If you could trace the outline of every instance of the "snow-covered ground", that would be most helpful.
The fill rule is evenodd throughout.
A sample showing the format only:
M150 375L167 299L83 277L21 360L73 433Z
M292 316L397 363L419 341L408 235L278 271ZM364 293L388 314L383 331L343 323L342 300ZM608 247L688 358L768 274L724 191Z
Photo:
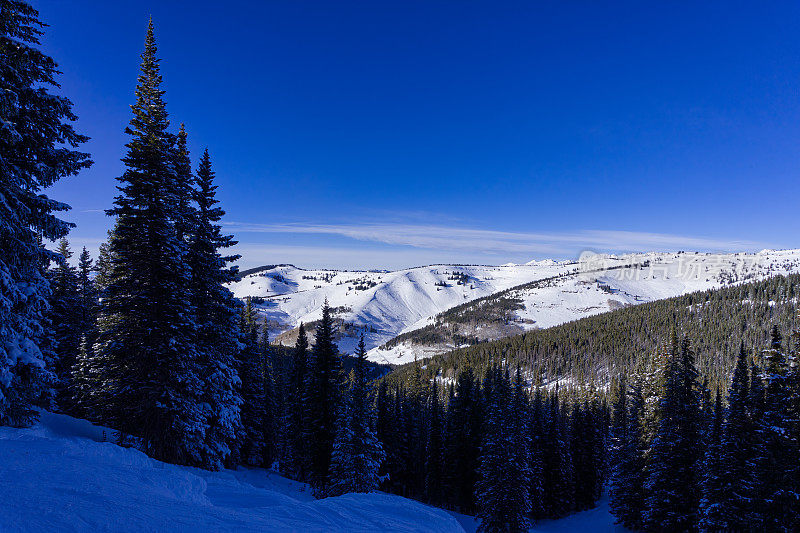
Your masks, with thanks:
M454 517L443 511L401 497L382 494L353 494L315 501L305 486L261 469L245 469L212 472L160 463L133 449L126 449L105 441L109 433L85 421L44 412L38 425L27 429L0 427L0 531L5 532L269 532L369 532L388 531L411 532L461 532L462 528Z
M530 529L530 533L623 533L629 530L615 524L615 518L611 515L607 496L605 496L594 509L577 513L558 520L544 520L536 524ZM451 513L459 522L466 533L475 533L480 523L473 517L456 513Z
M281 266L246 276L231 287L237 297L256 296L264 299L260 312L274 324L276 333L320 318L322 303L327 298L337 317L346 322L367 328L366 339L370 360L400 364L454 347L400 344L390 349L381 349L382 345L399 334L411 331L432 323L437 315L455 306L517 287L507 295L521 300L525 308L517 311L515 324L522 330L548 327L617 308L779 274L800 272L800 250L764 251L754 254L653 253L612 256L587 254L578 261L536 261L523 265L479 266L436 265L391 272L371 272L304 270L291 266ZM354 333L339 338L341 351L352 353L357 339ZM551 282L530 286L531 282L554 278Z

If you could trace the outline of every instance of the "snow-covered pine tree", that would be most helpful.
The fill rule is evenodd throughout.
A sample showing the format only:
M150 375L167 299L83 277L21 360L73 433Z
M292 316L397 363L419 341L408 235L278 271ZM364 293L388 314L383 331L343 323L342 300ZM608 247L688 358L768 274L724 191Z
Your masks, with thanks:
M78 279L79 317L80 324L79 331L93 342L94 333L97 310L97 292L92 274L95 270L92 259L86 247L83 247L79 259L77 273Z
M789 394L789 410L788 437L794 450L800 454L800 326L796 326L792 332L790 341L791 345L788 356L789 370L788 382ZM790 489L796 497L800 498L800 466L796 461L791 465L790 482ZM800 502L795 502L792 514L793 523L791 525L795 531L800 530ZM800 313L796 318L800 321Z
M399 428L398 432L400 465L399 474L395 476L399 485L402 489L402 494L408 497L421 497L421 487L420 474L421 470L419 449L423 447L418 445L423 437L422 431L420 400L414 400L419 397L414 394L412 390L400 388L397 405Z
M71 372L80 348L82 329L77 271L69 262L73 254L66 238L61 238L56 251L60 257L54 268L48 271L51 285L50 309L48 315L48 324L53 340L53 351L52 370L56 376L56 401L60 411L71 412Z
M199 375L196 345L196 329L190 291L190 270L186 265L187 245L176 233L176 176L173 135L167 131L169 123L165 104L152 20L148 26L132 119L125 132L131 136L123 162L126 168L119 180L119 194L108 214L117 218L109 243L109 262L98 322L98 335L93 355L102 385L102 420L125 434L139 437L143 451L157 459L179 464L203 465L206 418L199 404L203 383Z
M645 401L642 392L641 378L635 376L626 385L626 392L624 402L624 411L615 411L614 434L610 482L611 510L612 514L617 517L617 523L635 531L643 529L644 497L644 467L645 441L643 424L645 413ZM616 405L622 410L621 402Z
M199 222L195 218L199 215L192 202L197 200L198 191L195 186L195 179L193 175L188 147L188 135L185 128L185 124L181 122L178 134L172 139L174 146L172 152L174 160L175 178L173 185L174 189L173 193L176 203L173 214L176 234L179 240L186 241L190 239L193 227ZM201 160L199 171L205 163ZM216 203L212 190L212 200ZM207 163L210 171L210 159ZM203 155L207 156L207 149ZM213 172L211 178L213 184Z
M431 387L427 409L427 431L425 447L425 500L432 505L441 505L443 494L442 488L444 474L443 455L443 418L437 382L434 380Z
M486 381L492 386L486 397L487 406L478 478L476 485L476 500L478 504L478 517L481 521L478 531L487 533L502 532L526 532L530 526L528 515L530 511L529 488L526 482L529 474L527 462L528 442L520 431L525 425L526 413L518 411L525 399L516 398L512 389L508 369L491 368Z
M511 394L509 384L499 375L501 371L496 367L490 367L486 372L484 383L485 416L481 446L481 450L475 498L478 505L477 517L481 520L479 531L490 533L507 530L507 517L505 516L503 486L504 465L508 458L503 455L508 446L504 446L509 430L504 427L505 419L502 407L511 403Z
M645 405L640 379L636 375L626 385L625 398L619 400L614 411L613 440L610 488L610 507L619 524L633 530L643 530L644 494L644 458L645 446L643 428Z
M99 379L99 374L96 366L97 360L93 355L93 347L87 336L82 336L81 345L71 372L71 385L70 394L71 400L70 411L77 417L84 418L94 422L99 422L98 406L102 395L102 384Z
M764 522L762 527L771 531L792 531L796 523L800 522L800 494L796 493L795 478L799 453L798 444L794 438L793 431L795 423L793 409L793 395L789 361L784 350L782 335L776 324L771 331L770 348L764 351L764 408L760 431L763 440L765 456L759 470L761 498Z
M710 427L706 428L705 448L703 458L699 470L699 476L701 485L699 509L699 528L703 531L720 531L729 529L721 512L722 508L721 504L731 487L725 485L727 480L723 474L723 422L724 416L720 391L716 390L713 412Z
M203 154L197 170L193 194L196 208L192 218L193 224L186 229L190 247L189 262L191 274L190 290L197 323L197 345L200 373L203 383L202 403L207 406L205 416L208 424L203 461L207 468L218 469L231 462L232 458L237 456L238 438L242 433L241 410L241 383L237 366L239 343L238 303L226 285L237 278L237 269L228 265L240 257L236 255L226 255L225 250L236 244L232 236L222 234L220 222L224 214L216 198L215 175L207 148ZM186 134L182 127L178 145L185 153Z
M89 139L75 132L70 122L76 120L70 99L50 93L53 88L59 88L56 78L59 73L55 61L37 48L44 24L38 20L38 12L27 2L20 0L1 0L0 5L0 108L3 126L0 130L0 283L0 425L27 426L36 419L32 405L48 393L53 375L45 369L50 355L42 352L43 318L50 293L49 283L44 275L43 265L57 257L42 246L40 239L56 240L68 234L70 225L56 217L53 213L70 209L67 205L48 198L42 191L63 177L75 174L92 164L89 155L73 149Z
M348 493L366 493L376 490L379 481L378 472L381 464L386 455L373 429L375 417L369 392L366 371L366 350L362 333L356 354L356 359L349 390L342 405L335 439L333 443L329 480L328 497Z
M308 432L304 427L304 404L306 377L308 358L308 342L303 322L298 329L298 336L292 355L287 395L288 408L287 431L289 441L287 449L287 472L296 479L304 481L307 475L308 449L304 435Z
M98 308L98 295L96 280L90 275L96 270L89 253L84 246L79 258L78 273L78 291L81 335L80 346L75 361L70 370L70 411L75 416L95 421L99 420L95 406L96 402L96 394L103 388L95 381L93 365L95 361L93 357L92 346L96 337L96 323Z
M561 464L563 468L558 484L558 489L557 493L559 497L556 501L561 503L555 508L559 511L559 516L565 516L575 511L575 503L576 485L574 460L572 450L572 434L574 430L571 418L566 408L567 404L563 404L558 400L558 407L560 431L563 447L559 450L562 455Z
M558 387L550 396L546 417L546 435L543 455L544 459L543 484L544 507L548 517L557 518L565 516L574 510L574 472L570 447L570 437L569 424L566 416L562 413Z
M531 475L529 499L531 503L531 515L536 521L547 516L544 507L543 480L544 470L545 422L545 407L541 387L536 385L531 408L531 419L529 423L531 442L529 454Z
M396 384L391 395L386 401L391 403L386 406L386 418L382 421L380 415L382 410L378 409L378 419L376 423L379 439L382 444L387 455L384 464L385 477L381 486L403 496L410 494L411 464L410 439L412 425L409 420L408 409L408 403L404 389L401 384Z
M576 399L572 404L571 418L570 447L572 452L575 482L575 511L582 511L594 507L595 498L594 493L596 484L594 480L594 447L593 438L594 430L590 422L590 414L587 407L583 402Z
M390 473L396 459L395 442L395 422L392 418L392 405L388 390L388 382L383 378L379 383L375 401L375 415L376 417L375 428L376 437L383 447L386 458L382 463L378 473L382 488L391 485Z
M420 499L425 499L425 468L427 461L427 452L426 448L428 427L427 422L427 411L429 387L423 380L421 366L415 358L413 374L409 380L405 406L405 411L408 458L408 484L412 489L411 496Z
M625 491L623 472L621 468L626 459L626 452L625 445L628 440L628 381L624 374L618 379L611 382L611 419L609 441L609 452L610 467L609 492L611 513L618 517L623 512L621 498Z
M763 472L768 460L768 455L763 431L765 404L765 391L761 368L752 358L750 364L750 381L748 389L747 406L747 412L753 430L752 435L752 452L748 467L752 474L751 478L754 484L753 490L754 498L750 503L750 509L753 522L758 528L764 525L766 519L765 514Z
M696 529L699 500L699 488L698 469L701 449L700 406L700 391L694 353L687 338L683 339L679 350L674 349L667 360L664 393L658 405L658 423L647 460L646 469L647 479L645 484L646 504L644 523L646 530L661 531L691 531Z
M704 490L701 511L700 529L704 531L744 531L758 528L758 520L752 502L756 500L755 485L755 475L753 462L755 450L756 428L748 413L749 378L747 364L748 354L742 345L737 359L728 393L728 407L722 426L718 474L714 494L708 494L708 489Z
M447 428L445 450L447 461L447 467L445 472L447 492L450 496L449 504L466 514L474 514L475 508L474 493L480 454L481 427L482 419L480 408L481 401L479 388L472 367L460 371L457 379L454 396L448 407L447 414Z
M264 460L267 444L267 437L264 433L265 421L267 417L264 386L263 361L263 352L259 350L257 316L250 297L247 297L245 306L242 310L240 325L241 344L243 348L239 354L239 372L242 385L241 393L243 402L241 409L241 420L243 427L240 450L240 462L250 465L259 466L264 466Z
M594 390L585 390L580 393L583 397L582 401L574 400L573 407L571 442L575 480L575 503L577 511L594 508L601 495L605 481L604 472L605 451L606 447L604 426L605 422L600 415L602 410L597 403L596 395Z
M330 307L326 299L323 306L321 319L316 328L315 341L309 362L309 371L307 375L305 406L308 424L308 439L310 451L309 480L316 495L322 496L326 494L327 480L330 465L333 442L336 432L335 426L342 400L342 364L333 340L333 325Z
M513 510L515 515L510 522L512 530L518 528L522 530L531 526L528 517L531 511L530 490L532 472L530 467L531 463L530 448L531 443L530 432L530 405L520 367L517 367L513 383L512 402L507 408L507 422L511 428L510 456L509 457L512 467L507 489L509 492L510 506Z
M96 275L94 279L95 290L99 298L104 292L109 283L111 272L111 257L108 242L113 234L113 231L108 231L108 241L100 244L99 249L98 258L95 265ZM98 307L97 313L99 313L99 309Z
M279 451L282 445L281 410L278 398L279 385L272 360L272 352L269 342L269 326L265 323L262 328L259 343L259 349L261 356L261 377L263 382L264 404L263 432L265 445L263 451L262 464L268 467L276 460L280 458Z

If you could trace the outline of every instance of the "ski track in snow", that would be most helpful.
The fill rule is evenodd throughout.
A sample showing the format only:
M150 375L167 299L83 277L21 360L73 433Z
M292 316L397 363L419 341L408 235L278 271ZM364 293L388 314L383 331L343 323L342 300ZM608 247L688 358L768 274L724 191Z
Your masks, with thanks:
M212 472L159 462L134 449L123 448L104 440L104 429L68 416L42 412L40 423L28 429L0 428L0 531L11 533L24 532L260 532L347 532L362 533L383 531L456 533L463 531L458 522L444 511L403 498L385 494L352 494L315 501L306 486L262 469L243 469Z
M437 314L458 305L524 284L557 276L563 276L547 286L511 291L511 296L521 299L525 308L517 312L518 325L525 330L550 327L623 306L637 304L722 286L733 272L738 274L737 282L764 278L776 274L800 272L800 250L764 251L755 254L648 253L613 256L596 256L587 263L591 268L615 268L599 272L571 274L583 266L574 261L535 261L522 265L508 264L500 266L435 265L390 272L305 270L290 266L281 266L246 276L230 286L237 297L257 296L266 299L258 308L264 317L280 324L287 329L321 318L321 308L326 297L334 309L339 308L335 316L347 322L366 327L365 340L371 360L383 363L402 364L455 347L431 347L402 344L390 349L379 348L397 335L428 325ZM341 352L352 353L358 340L354 335L341 337L338 342ZM450 278L455 273L465 274L470 277L466 284L460 285ZM649 264L644 268L633 265Z

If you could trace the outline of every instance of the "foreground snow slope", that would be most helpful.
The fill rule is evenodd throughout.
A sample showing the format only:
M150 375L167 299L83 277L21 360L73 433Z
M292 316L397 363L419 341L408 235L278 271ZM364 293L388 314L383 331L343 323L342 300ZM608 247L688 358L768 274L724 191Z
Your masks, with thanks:
M246 276L231 287L237 297L255 296L264 299L260 306L261 314L272 323L274 334L319 319L323 302L327 298L338 319L365 329L370 360L399 364L452 349L452 345L425 346L408 342L382 348L385 343L397 336L434 323L438 314L462 304L500 294L519 300L523 308L515 312L510 328L482 333L480 324L474 326L475 331L461 333L490 339L535 328L548 327L617 308L740 282L800 271L800 250L767 251L754 254L652 253L611 256L587 254L578 261L536 261L523 265L482 266L436 265L391 272L371 272L304 270L291 266L278 266ZM359 328L342 334L338 342L341 350L352 354Z
M176 531L199 532L253 531L354 532L398 531L403 532L462 532L459 522L445 512L401 497L381 494L349 495L315 501L303 485L259 469L212 472L160 463L133 449L126 449L104 441L104 430L81 420L44 412L39 424L29 429L0 428L0 532L85 531L132 532Z

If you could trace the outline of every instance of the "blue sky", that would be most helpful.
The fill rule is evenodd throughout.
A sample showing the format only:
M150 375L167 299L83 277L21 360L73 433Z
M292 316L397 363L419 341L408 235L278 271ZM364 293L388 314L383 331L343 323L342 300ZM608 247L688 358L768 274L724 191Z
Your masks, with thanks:
M75 103L79 130L90 135L95 167L56 185L49 194L74 206L66 217L78 224L71 241L95 250L112 221L102 213L113 201L136 78L148 15L154 18L168 105L174 126L185 121L194 157L207 145L211 153L230 230L241 241L242 266L289 262L302 266L397 268L437 262L497 263L576 257L580 251L699 250L750 250L798 247L798 204L800 193L800 4L793 2L614 3L582 2L232 2L35 0L43 20L51 25L42 44L63 69L62 89Z

